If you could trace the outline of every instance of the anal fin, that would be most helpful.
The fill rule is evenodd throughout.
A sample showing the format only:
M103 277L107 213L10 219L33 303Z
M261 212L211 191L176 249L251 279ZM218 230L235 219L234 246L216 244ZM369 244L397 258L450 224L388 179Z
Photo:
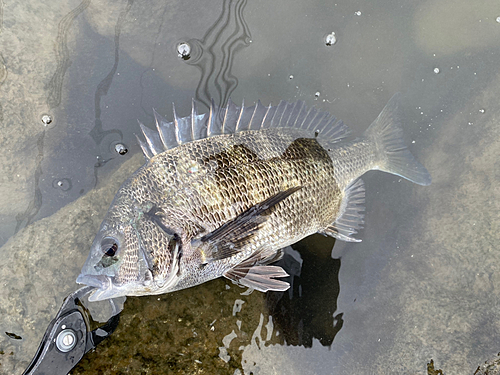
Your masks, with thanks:
M290 284L277 278L285 277L289 276L283 268L279 266L266 265L270 262L276 261L282 253L270 255L266 258L265 252L258 252L231 269L224 273L224 278L225 277L240 284L262 292L273 291L284 291L290 288Z
M363 227L364 221L364 216L365 188L362 180L358 179L357 181L347 188L345 195L340 208L340 216L335 222L319 233L321 233L349 242L360 242L362 241L351 236L356 233Z

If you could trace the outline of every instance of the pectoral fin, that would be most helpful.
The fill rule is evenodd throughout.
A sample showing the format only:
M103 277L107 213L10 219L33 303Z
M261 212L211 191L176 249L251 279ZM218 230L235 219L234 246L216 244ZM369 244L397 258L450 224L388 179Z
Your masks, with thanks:
M199 241L209 245L207 250L204 255L206 262L224 259L238 253L255 235L260 227L267 219L273 207L301 188L302 187L294 187L278 193L263 201L251 207L232 220L226 223L212 232L202 237Z

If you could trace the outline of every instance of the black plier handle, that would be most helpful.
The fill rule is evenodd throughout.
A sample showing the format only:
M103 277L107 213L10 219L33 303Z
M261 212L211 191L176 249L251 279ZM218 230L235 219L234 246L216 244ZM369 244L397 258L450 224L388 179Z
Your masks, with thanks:
M59 311L56 316L49 325L45 333L38 349L33 359L23 375L53 375L66 374L81 360L85 353L94 348L114 331L118 325L119 321L119 312L114 302L110 300L113 309L112 316L103 326L91 331L85 318L83 308L78 304L81 298L96 288L90 286L86 286L70 294L64 301Z

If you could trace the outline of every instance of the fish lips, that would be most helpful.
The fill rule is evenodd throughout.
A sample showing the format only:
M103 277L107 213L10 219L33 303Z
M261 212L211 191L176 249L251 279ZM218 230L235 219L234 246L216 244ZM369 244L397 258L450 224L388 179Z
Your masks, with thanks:
M88 301L98 301L120 296L117 292L116 288L113 287L113 281L111 277L104 275L96 275L80 274L77 278L76 283L92 286L98 288L90 294Z
M155 284L151 270L148 269L144 259L140 259L139 264L139 274L136 281L129 281L123 284L117 283L115 277L115 270L111 267L97 270L90 256L82 269L81 273L76 280L77 283L91 286L98 288L89 295L88 301L98 301L125 296L140 295L151 293L157 288ZM95 272L107 272L107 274L97 273Z
M114 277L103 275L94 275L82 274L77 277L76 283L92 286L97 288L89 295L88 300L91 302L101 301L103 300L121 297L123 296L132 295L131 290L131 285L122 286L118 285L114 282Z
M123 285L117 284L113 276L90 274L80 274L77 278L76 283L92 286L98 288L90 294L88 300L91 302L131 295L141 295L145 293L144 291L148 291L152 293L155 289L155 286L153 281L151 272L147 270L144 276L144 279L138 280L135 282L129 282Z

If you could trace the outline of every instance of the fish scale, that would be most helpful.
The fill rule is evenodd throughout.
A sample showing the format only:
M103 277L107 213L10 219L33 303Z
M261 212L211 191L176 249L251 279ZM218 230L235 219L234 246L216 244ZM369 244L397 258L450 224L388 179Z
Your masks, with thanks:
M155 112L157 132L141 125L146 141L138 139L147 162L125 182L117 193L94 241L90 253L77 282L98 287L89 300L97 300L125 295L160 294L194 286L221 276L257 290L286 290L290 285L280 278L288 275L281 267L272 265L282 254L282 249L317 231L347 241L360 241L354 237L364 222L364 184L359 177L369 170L376 169L395 174L421 185L430 184L430 175L413 157L403 143L398 108L398 95L395 95L361 137L347 141L348 128L328 113L309 108L302 102L292 103L282 102L277 106L264 107L260 102L251 107L238 107L229 101L227 108L219 108L213 102L208 114L199 115L194 102L190 116L181 118L174 112L174 122L168 122Z

